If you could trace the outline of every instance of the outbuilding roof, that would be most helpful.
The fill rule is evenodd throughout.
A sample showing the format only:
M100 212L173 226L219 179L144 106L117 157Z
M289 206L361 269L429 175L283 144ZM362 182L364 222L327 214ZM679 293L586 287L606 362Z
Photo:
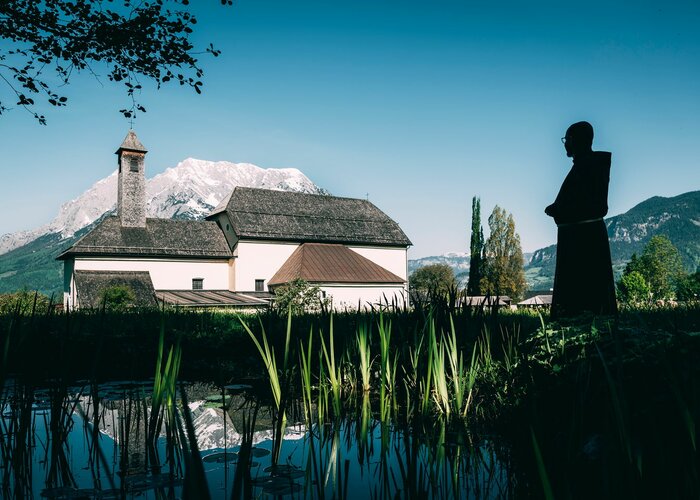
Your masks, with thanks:
M382 246L410 246L411 242L396 222L367 200L295 192L236 187L229 197L223 200L208 218L223 212L227 213L236 235L240 238L254 239L377 245Z
M404 284L405 280L354 251L340 244L328 244L306 243L299 246L268 282L268 286L281 285L297 279L302 279L310 283L343 283Z
M207 221L147 218L145 228L121 226L119 217L111 216L104 219L89 232L61 254L57 259L62 260L75 255L146 256L172 256L206 258L231 258L231 252L223 234L215 222Z
M126 287L134 293L134 305L141 307L156 307L155 292L149 272L145 271L97 271L75 270L74 275L78 303L81 308L102 308L102 304L104 291L115 286Z
M159 300L168 304L184 307L240 307L244 308L259 307L268 307L273 296L269 293L246 293L234 292L226 290L159 290L155 293Z
M527 299L517 303L517 305L552 305L552 294L542 294L540 295L536 295Z

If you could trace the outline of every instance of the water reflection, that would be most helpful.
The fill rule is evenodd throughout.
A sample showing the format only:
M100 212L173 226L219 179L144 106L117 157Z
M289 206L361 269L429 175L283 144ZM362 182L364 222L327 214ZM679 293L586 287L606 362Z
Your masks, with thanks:
M231 386L223 389L200 383L183 386L189 412L176 405L176 419L190 420L197 447L191 446L183 430L165 417L155 436L151 435L153 382L123 381L97 385L85 383L70 387L57 383L41 390L25 384L9 382L2 393L0 427L0 494L5 498L181 498L185 493L189 450L197 450L211 498L259 497L268 495L301 498L501 498L514 496L515 479L509 464L508 451L493 440L475 438L462 427L452 428L443 421L413 421L410 425L376 418L367 396L359 400L355 414L334 421L291 425L285 429L278 460L273 460L273 411L256 400L247 386ZM291 407L288 421L304 420L300 403L296 411Z

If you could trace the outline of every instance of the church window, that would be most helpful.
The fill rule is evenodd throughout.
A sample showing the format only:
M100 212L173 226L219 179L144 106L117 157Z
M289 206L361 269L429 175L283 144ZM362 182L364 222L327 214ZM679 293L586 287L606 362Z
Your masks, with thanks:
M256 292L260 292L264 291L264 280L262 279L256 279L255 282L255 290Z
M134 157L131 157L130 160L130 171L133 172L138 172L139 168L138 161L138 159Z
M203 288L203 278L193 278L192 281L192 289L195 290L202 290Z

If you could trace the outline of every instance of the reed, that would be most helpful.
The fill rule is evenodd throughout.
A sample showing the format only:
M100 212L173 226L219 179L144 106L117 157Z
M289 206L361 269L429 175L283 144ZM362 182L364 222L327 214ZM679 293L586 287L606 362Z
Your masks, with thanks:
M157 355L154 382L148 428L147 441L154 447L162 428L164 418L168 419L169 424L173 424L176 398L176 385L182 357L182 352L179 339L169 349L167 357L163 367L163 357L165 342L165 329L164 322L162 322L160 332Z
M365 323L362 323L358 325L356 333L356 341L359 358L359 364L358 369L360 376L362 391L365 393L369 392L371 388L371 375L372 363L370 349L371 341L369 329Z
M307 346L304 348L303 342L299 340L300 372L302 394L305 417L306 424L310 428L313 415L312 404L312 363L313 340L313 328L310 327Z
M393 383L395 380L395 370L396 362L392 363L390 355L392 327L392 321L385 319L384 313L380 313L378 320L378 330L380 341L380 398L384 399L387 392L391 393L393 390Z
M336 418L340 418L341 412L342 380L340 368L336 363L335 354L333 319L332 313L330 317L329 336L329 346L327 348L322 331L320 335L323 355L327 372L328 381L330 385L334 414Z
M433 397L437 411L449 417L451 413L451 397L448 385L448 378L445 359L445 347L443 343L435 341L432 345L433 351L432 361L433 383Z
M532 427L530 427L530 431L533 450L535 456L535 460L543 492L543 497L547 500L553 500L554 496L553 491L540 448L539 444Z

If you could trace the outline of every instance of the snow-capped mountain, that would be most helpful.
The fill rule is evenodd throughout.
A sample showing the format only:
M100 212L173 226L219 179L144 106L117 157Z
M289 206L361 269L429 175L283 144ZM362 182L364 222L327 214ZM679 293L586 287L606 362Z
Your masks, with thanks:
M187 158L176 166L168 169L147 181L147 217L188 219L203 218L226 196L237 186L295 191L316 194L329 194L324 190L318 187L299 170L293 168L267 169L248 163L234 163L223 161L210 161ZM77 198L62 205L57 216L50 222L36 229L7 234L0 236L0 255L31 242L44 235L53 234L68 238L116 207L117 189L117 171L99 181Z

